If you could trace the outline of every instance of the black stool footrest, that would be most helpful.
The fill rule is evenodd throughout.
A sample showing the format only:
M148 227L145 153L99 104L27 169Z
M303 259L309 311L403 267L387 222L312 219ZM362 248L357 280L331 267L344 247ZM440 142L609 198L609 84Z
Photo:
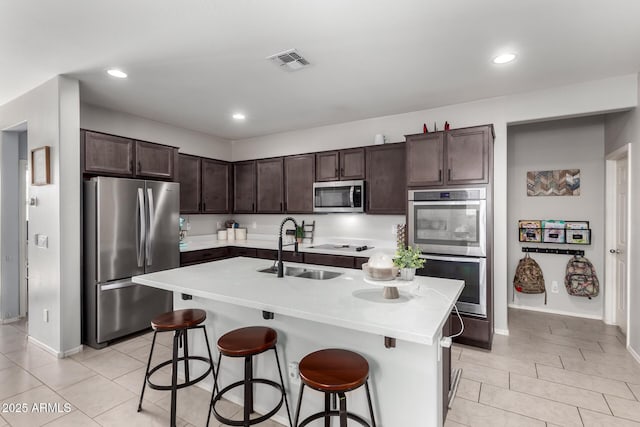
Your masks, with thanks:
M202 380L209 375L212 371L210 361L208 358L201 356L192 356L184 357L184 356L177 359L178 362L187 360L191 361L195 360L204 362L208 364L208 368L202 375L195 379L190 380L183 383L176 384L176 389L181 389L195 384ZM172 390L172 385L159 385L151 382L151 376L157 371L163 367L171 364L174 362L172 360L168 360L159 364L149 371L146 377L146 381L150 388L157 390Z
M267 420L277 413L282 406L284 399L285 393L281 384L271 380L259 378L252 378L250 381L251 385L259 383L260 384L266 384L279 390L281 395L280 400L276 406L268 413L256 418L249 420L249 425L257 424ZM238 381L229 385L218 392L213 399L211 406L215 418L220 422L230 426L245 426L245 420L231 420L219 414L216 409L216 404L223 396L227 392L236 387L245 385L245 381Z
M311 415L300 422L296 427L303 427L315 420L323 418L327 415L332 416L339 416L340 412L337 410L332 410L327 412L319 412ZM366 427L371 427L369 423L364 419L356 414L349 412L346 413L347 418L353 420Z

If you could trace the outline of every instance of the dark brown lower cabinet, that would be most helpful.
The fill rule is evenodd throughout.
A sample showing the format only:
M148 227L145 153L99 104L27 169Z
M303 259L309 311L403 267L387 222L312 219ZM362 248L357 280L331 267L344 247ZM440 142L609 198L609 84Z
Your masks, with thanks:
M480 347L490 350L493 336L493 328L489 319L478 318L469 316L461 315L464 325L464 331L462 335L454 339L454 342L462 344ZM452 335L458 333L461 328L460 322L456 314L454 312L451 316L451 327Z
M180 266L186 266L191 265L223 259L229 257L229 247L224 247L222 248L213 248L193 251L185 252L180 252Z
M356 257L354 261L355 262L354 267L354 268L359 269L361 269L363 264L367 263L369 258L361 257Z
M273 260L273 261L277 260L278 254L278 250L264 249L257 249L256 257L262 259ZM292 251L283 251L282 256L283 261L303 263L303 253L299 252L300 253L296 254Z
M229 248L229 257L250 257L254 258L257 257L257 248L237 247L234 246Z
M326 254L308 253L304 253L304 262L308 264L313 264L330 266L348 268L354 268L355 258L350 256L330 255Z

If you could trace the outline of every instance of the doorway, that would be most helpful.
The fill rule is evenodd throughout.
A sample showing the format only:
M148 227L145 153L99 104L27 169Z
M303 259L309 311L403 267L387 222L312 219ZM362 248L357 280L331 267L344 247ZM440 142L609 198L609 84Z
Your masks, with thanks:
M607 251L606 255L605 314L605 322L619 327L621 332L628 338L629 312L629 280L630 268L628 256L629 237L630 203L631 194L629 183L630 143L606 156L606 235Z

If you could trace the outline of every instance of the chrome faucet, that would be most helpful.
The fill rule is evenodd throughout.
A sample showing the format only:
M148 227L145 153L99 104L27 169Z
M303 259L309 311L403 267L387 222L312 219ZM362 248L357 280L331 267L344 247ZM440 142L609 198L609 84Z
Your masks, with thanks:
M282 250L283 246L287 246L291 245L291 244L283 245L283 240L282 236L284 224L288 221L292 221L297 230L298 225L294 218L290 217L286 217L281 223L279 232L278 245L278 256L277 263L278 261L277 270L277 277L281 278L284 277L284 271L282 259ZM294 253L298 255L298 243L296 240L293 244L294 244Z

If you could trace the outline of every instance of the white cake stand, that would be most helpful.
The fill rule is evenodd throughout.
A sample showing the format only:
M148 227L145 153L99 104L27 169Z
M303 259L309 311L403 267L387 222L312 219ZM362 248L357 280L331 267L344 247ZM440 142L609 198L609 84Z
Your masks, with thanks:
M386 299L399 299L399 294L398 287L405 287L413 285L415 281L409 281L396 279L390 280L375 280L368 278L365 275L364 281L369 284L382 287L384 288L383 293L383 297Z

